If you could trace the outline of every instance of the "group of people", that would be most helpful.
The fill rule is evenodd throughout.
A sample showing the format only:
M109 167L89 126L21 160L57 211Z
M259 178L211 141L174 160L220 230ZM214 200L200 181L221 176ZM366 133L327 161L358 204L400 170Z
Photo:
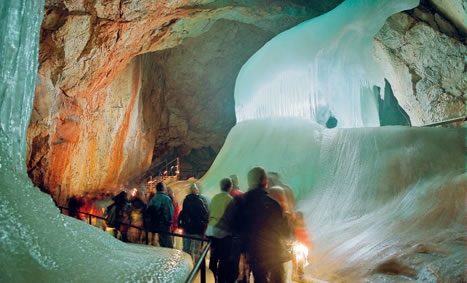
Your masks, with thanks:
M292 189L281 182L279 174L274 172L267 172L261 167L255 167L248 172L248 190L243 193L238 187L238 176L233 175L220 181L220 192L210 200L201 194L197 184L193 182L181 208L175 199L173 191L162 182L156 185L156 193L149 196L147 204L138 193L127 194L124 190L112 198L113 203L105 209L106 225L111 228L116 238L118 233L122 241L128 241L128 233L130 229L130 242L142 242L145 233L138 229L134 229L121 223L125 223L144 228L151 237L150 243L154 244L157 234L159 247L174 248L174 238L171 234L183 232L183 250L192 256L193 260L197 262L201 254L203 239L207 236L211 241L209 266L218 282L248 282L252 272L255 282L286 282L285 263L292 259L290 243L298 240L308 247L312 244L304 226L303 215L294 211L294 195Z
M177 228L176 222L180 209L180 207L175 199L173 191L163 183L156 184L156 193L151 193L148 198L146 203L139 192L134 188L129 195L124 190L112 198L113 203L106 208L104 215L108 229L115 237L119 237L123 242L142 243L145 239L146 235L141 228L150 232L148 241L155 245L156 233L158 231L158 240L159 246L173 248L173 238L168 233L173 233Z
M303 215L299 213L294 213L294 194L290 187L281 183L279 174L272 172L268 173L261 167L255 167L248 172L248 191L243 193L236 188L238 181L236 175L221 180L220 185L221 192L213 197L209 214L209 223L205 234L212 239L211 256L209 266L216 278L216 282L248 282L251 270L255 282L286 282L286 276L285 263L292 260L291 244L295 239L310 247L311 243L303 224Z

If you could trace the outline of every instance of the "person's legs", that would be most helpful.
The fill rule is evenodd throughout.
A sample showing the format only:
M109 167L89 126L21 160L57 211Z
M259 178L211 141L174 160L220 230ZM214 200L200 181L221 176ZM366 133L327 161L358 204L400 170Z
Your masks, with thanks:
M167 234L161 233L159 233L159 245L162 247L173 248L173 241L172 236ZM168 227L161 227L161 230L166 232L170 232L170 226Z
M123 243L124 242L128 242L127 231L128 230L123 230L125 231L120 231L121 233Z
M268 274L266 269L260 264L256 261L257 262L250 262L250 266L252 270L255 283L269 283L268 278Z
M218 272L219 256L219 248L221 248L219 245L219 244L221 240L214 237L210 237L211 241L211 247L210 256L209 267L213 273L214 277L216 278L218 277L217 270Z
M192 254L191 249L192 244L192 240L187 238L183 238L183 251L191 255ZM186 235L188 235L187 233Z
M241 256L243 248L242 242L241 238L237 236L233 236L232 239L231 246L229 249L230 256L229 257L229 264L227 273L228 275L227 282L232 283L236 282L238 280L242 281L243 279L243 274L240 268L241 264Z
M231 264L230 256L232 239L231 237L226 237L222 239L219 239L218 250L219 259L218 274L219 283L221 283L228 282L229 268Z
M203 242L199 240L192 240L192 252L194 263L196 263L199 259L201 255L201 249ZM195 234L194 236L202 238L204 236Z

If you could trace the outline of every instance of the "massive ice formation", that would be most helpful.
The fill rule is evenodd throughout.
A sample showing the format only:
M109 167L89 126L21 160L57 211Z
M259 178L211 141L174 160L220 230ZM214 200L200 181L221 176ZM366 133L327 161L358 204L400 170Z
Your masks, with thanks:
M33 187L26 173L25 162L26 145L25 136L31 112L37 69L37 57L40 25L43 11L43 1L18 0L1 0L0 5L0 63L0 189L0 282L128 282L132 281L153 282L180 282L186 278L191 266L188 256L181 251L168 249L133 246L121 242L102 231L85 223L60 214L50 197Z
M320 114L322 109L329 109L339 122L337 127L379 126L379 122L376 103L372 90L373 84L384 86L383 78L373 59L373 38L389 16L402 10L412 8L418 4L418 0L400 1L363 0L359 1L346 1L331 11L319 17L309 20L278 35L268 42L249 59L238 74L235 89L235 97L237 121L270 117L300 117L317 121L323 118Z
M354 282L363 280L393 282L404 280L465 280L465 224L464 220L465 156L465 129L432 129L395 126L374 128L362 127L379 125L375 102L370 93L370 87L382 80L371 58L373 36L392 13L415 6L418 1L366 0L345 2L329 13L293 28L275 37L254 55L243 67L237 78L235 95L238 123L230 132L223 147L209 171L201 180L207 195L217 193L219 179L234 174L240 175L240 188L247 190L246 177L248 170L254 166L263 166L266 170L280 172L284 182L291 186L299 200L298 209L304 211L308 228L315 241L311 264L307 269L307 275L329 280ZM327 109L339 119L339 128L330 130L319 125L318 113ZM392 278L381 278L385 274L392 274Z

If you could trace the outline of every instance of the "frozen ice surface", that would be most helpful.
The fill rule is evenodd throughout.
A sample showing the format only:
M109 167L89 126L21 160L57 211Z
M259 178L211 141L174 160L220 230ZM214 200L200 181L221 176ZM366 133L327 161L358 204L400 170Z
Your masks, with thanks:
M348 278L350 270L358 278L386 259L405 253L418 253L417 245L426 245L444 260L441 269L458 261L462 275L465 265L465 190L467 186L465 171L466 129L416 128L397 126L372 128L326 129L311 121L298 118L275 118L271 119L248 120L238 123L230 132L222 149L210 169L201 181L207 195L218 193L219 180L232 174L238 174L241 189L247 190L246 178L248 170L255 166L262 166L268 171L275 171L281 174L285 183L291 186L299 200L297 209L303 211L310 232L314 239L315 245L312 251L312 273L322 279L327 278L333 282ZM418 265L430 265L429 261ZM337 272L339 276L331 277Z
M34 187L26 174L25 162L26 146L25 138L31 112L37 71L37 59L40 24L42 19L44 1L16 0L1 0L0 6L0 157L0 282L183 282L191 269L191 260L187 254L177 250L124 244L102 231L85 223L60 214L50 197Z
M238 174L241 189L247 190L246 178L248 170L255 166L262 166L268 171L276 171L294 191L299 202L298 209L304 212L307 227L314 239L314 247L311 253L311 264L306 271L306 275L334 282L397 282L410 280L438 282L443 279L464 282L465 278L466 252L465 247L465 177L466 129L413 128L397 126L377 128L379 122L374 97L370 90L373 85L382 85L383 79L372 57L373 37L392 13L417 6L418 0L347 0L329 13L303 23L275 37L252 56L242 68L237 78L235 92L237 124L230 132L213 165L201 180L206 195L211 196L218 192L219 180L232 174ZM320 126L330 112L337 117L339 128L330 130ZM392 278L383 277L386 271L394 272Z
M319 114L328 109L337 118L339 127L379 126L379 121L376 101L372 89L373 85L384 86L384 79L373 58L373 38L388 17L399 11L412 8L418 5L418 0L347 0L331 11L318 17L304 22L276 36L255 53L242 67L237 78L235 88L236 117L238 122L250 119L274 117L299 117L316 121L326 119Z

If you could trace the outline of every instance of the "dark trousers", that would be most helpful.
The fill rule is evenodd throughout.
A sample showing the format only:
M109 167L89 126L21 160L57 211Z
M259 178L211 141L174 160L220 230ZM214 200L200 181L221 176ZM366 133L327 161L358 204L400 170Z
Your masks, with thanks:
M244 265L240 266L240 260L244 250L243 243L243 239L237 235L232 237L232 243L230 251L229 264L227 274L227 283L236 283L240 273L244 275L239 279L237 283L244 283L249 282L248 277L245 271Z
M174 248L173 247L173 237L170 235L163 233L159 233L159 243L160 247ZM160 231L167 232L171 233L170 226L165 226L167 227L160 227Z
M220 283L228 282L229 281L227 277L229 273L229 267L231 266L231 262L229 261L230 257L230 253L232 242L232 237L229 236L224 238L220 239L219 238L211 237L212 242L211 243L211 254L210 258L209 267L212 271L214 275L218 280L217 282Z
M282 283L286 282L286 274L284 264L280 263L269 264L265 265L261 260L256 260L249 263L252 270L254 278L254 283Z

